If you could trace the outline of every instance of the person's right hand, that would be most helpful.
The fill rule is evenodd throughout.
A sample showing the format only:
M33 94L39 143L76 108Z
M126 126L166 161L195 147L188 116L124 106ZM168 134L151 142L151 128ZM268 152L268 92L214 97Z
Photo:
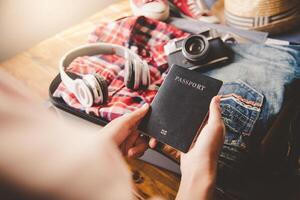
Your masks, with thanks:
M218 157L224 142L225 128L223 121L221 117L220 100L220 96L215 96L212 100L210 104L208 122L203 128L198 137L194 145L187 154L181 153L181 170L182 176L181 183L177 198L180 199L205 199L210 198L213 192L213 188L215 180L216 175L217 163Z

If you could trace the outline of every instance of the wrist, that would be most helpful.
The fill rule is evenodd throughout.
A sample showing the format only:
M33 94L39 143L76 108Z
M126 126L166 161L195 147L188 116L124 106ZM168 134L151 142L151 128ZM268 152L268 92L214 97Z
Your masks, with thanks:
M189 176L191 177L182 176L182 177L179 190L177 196L177 200L183 199L187 200L200 199L213 199L215 184L215 176L209 175L205 175L207 176Z
M202 160L201 158L201 162L194 162L192 165L190 164L187 165L187 162L183 163L181 163L181 167L182 179L191 181L192 180L197 182L201 180L209 181L215 179L217 171L217 163L216 159L211 159L209 156L207 160L206 158L205 160L204 156Z
M187 171L187 167L186 170L182 171L182 174L180 186L178 193L177 199L212 199L214 193L216 177L216 164L213 163L215 162L210 162L210 164L204 165L200 165L199 164L197 168L194 168L190 167Z
M193 187L202 187L205 189L214 186L216 178L216 174L215 170L207 170L199 171L201 170L193 172L186 174L182 174L181 181L182 183L188 187L190 186Z

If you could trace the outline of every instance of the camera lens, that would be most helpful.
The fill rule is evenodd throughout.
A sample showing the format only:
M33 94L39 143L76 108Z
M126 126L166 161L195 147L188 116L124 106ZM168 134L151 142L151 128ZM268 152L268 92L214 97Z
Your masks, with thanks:
M186 59L193 61L199 61L203 60L206 56L209 49L209 44L206 38L202 35L192 35L190 36L184 40L182 47L182 52Z
M202 52L204 48L204 43L203 41L198 39L197 37L194 41L191 41L190 39L189 43L186 44L186 49L189 54L197 55L198 54Z

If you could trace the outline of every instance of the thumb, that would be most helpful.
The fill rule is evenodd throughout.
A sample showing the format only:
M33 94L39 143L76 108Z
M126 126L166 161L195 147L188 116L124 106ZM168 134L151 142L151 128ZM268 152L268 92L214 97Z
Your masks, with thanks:
M108 133L106 134L113 138L118 145L122 143L128 136L130 134L135 130L138 123L146 114L149 108L149 104L145 104L140 108L131 113L126 114L120 117L115 119L106 125L102 130L103 131Z
M140 120L144 117L149 109L149 107L150 107L148 103L145 103L144 105L131 113L125 115L123 119L127 122L129 126L134 126L138 124Z
M222 117L221 114L220 104L221 96L215 96L211 101L209 109L209 113L208 124L216 124L220 123Z
M209 146L208 149L219 149L223 143L224 141L225 131L225 127L222 119L220 105L220 96L215 96L211 101L209 111L208 123L205 125L200 134L196 142L196 145L205 146Z

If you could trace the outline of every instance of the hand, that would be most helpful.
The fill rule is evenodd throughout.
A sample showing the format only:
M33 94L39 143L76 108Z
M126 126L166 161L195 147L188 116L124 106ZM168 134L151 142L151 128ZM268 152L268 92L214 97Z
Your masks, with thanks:
M131 113L126 114L121 117L115 119L105 126L102 130L107 136L112 138L115 143L119 146L121 151L125 156L132 157L137 157L142 156L145 151L148 147L148 144L145 138L141 137L137 127L141 120L146 114L149 108L149 104L145 104L140 108Z
M208 123L204 126L191 150L187 154L181 153L181 166L182 178L178 198L189 199L201 199L202 196L205 199L210 198L213 193L213 188L215 180L216 175L217 163L218 157L224 142L225 128L224 124L221 117L220 100L220 96L215 96L210 103ZM187 195L192 198L187 198L186 194Z
M205 170L206 172L210 172L215 173L218 157L224 141L225 127L223 121L221 117L221 112L219 104L220 104L220 97L216 95L212 100L210 104L209 113L208 123L204 126L191 150L187 154L181 153L181 167L182 173L194 173L200 170Z

